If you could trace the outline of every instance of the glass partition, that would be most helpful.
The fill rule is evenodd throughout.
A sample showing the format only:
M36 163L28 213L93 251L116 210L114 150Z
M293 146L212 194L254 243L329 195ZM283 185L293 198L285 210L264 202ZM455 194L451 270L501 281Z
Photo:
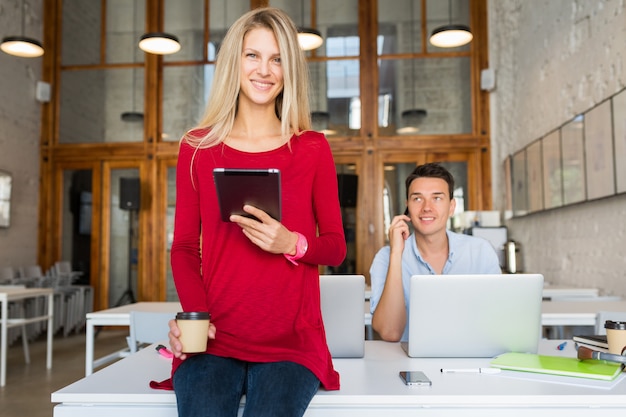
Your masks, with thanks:
M389 7L388 1L384 0L378 0L378 35L377 43L379 55L405 53L422 53L422 38L421 24L422 19L421 12L421 2L412 0L396 0L393 7Z
M205 24L204 1L190 0L164 0L164 32L174 34L178 38L181 48L177 53L163 56L164 62L185 61L198 61L204 59L205 39ZM225 0L221 1L212 0L211 4L217 3L225 3Z
M63 192L62 199L61 244L61 249L58 260L70 261L74 270L82 272L80 279L77 283L89 285L90 281L91 257L91 244L92 224L92 201L93 197L92 180L93 171L89 169L80 169L76 170L64 170L62 176L62 188Z
M62 15L62 37L61 61L64 66L128 63L144 61L144 54L137 46L140 36L145 32L145 0L106 0L106 15L102 15L102 0L63 0ZM101 29L106 24L104 34Z
M146 19L145 12L145 0L106 0L106 32L105 37L106 55L106 63L112 64L121 63L143 62L145 55L143 51L138 48L138 43L145 30L145 23Z
M178 142L184 133L198 123L205 109L213 79L214 65L196 65L192 66L168 66L163 69L163 113L162 140Z
M63 47L61 49L61 61L62 65L92 65L99 64L101 60L101 35L102 29L100 0L63 0L62 25L62 29L61 38ZM78 32L81 36L75 36Z
M471 82L470 58L459 58L411 59L401 59L379 60L379 102L384 105L379 107L379 131L381 135L433 135L471 133L472 129L471 104Z
M144 127L143 101L144 71L142 67L98 70L64 71L61 75L61 102L59 126L59 143L98 143L121 142L142 142Z
M136 302L137 286L137 272L139 260L138 256L139 250L139 202L140 198L139 175L139 170L134 168L112 169L110 175L110 217L109 222L110 226L109 271L109 293L108 302L110 307Z

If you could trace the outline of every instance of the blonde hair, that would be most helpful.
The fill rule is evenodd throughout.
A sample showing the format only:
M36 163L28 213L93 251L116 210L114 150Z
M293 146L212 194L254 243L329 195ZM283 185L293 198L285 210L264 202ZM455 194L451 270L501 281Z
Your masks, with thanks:
M304 54L297 41L297 30L295 24L284 11L276 8L266 7L252 10L240 17L229 29L221 45L217 56L215 74L206 110L198 125L187 132L182 140L197 148L207 148L222 143L231 132L237 111L238 96L240 91L240 70L244 37L251 29L264 28L271 30L278 43L284 80L283 90L276 99L276 114L281 122L281 132L286 138L294 133L299 134L302 130L311 130L311 119L309 105L309 82L308 67Z

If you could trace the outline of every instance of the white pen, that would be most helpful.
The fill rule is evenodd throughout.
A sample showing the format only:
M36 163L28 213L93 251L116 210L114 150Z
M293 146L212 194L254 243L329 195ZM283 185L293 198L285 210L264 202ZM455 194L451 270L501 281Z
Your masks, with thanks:
M479 373L492 374L496 374L501 372L501 368L469 368L451 369L441 368L440 372L445 373Z

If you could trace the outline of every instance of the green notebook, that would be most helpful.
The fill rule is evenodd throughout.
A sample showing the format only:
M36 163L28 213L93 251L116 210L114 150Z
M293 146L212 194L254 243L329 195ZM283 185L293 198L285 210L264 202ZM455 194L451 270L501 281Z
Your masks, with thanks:
M610 381L616 378L622 370L623 366L622 364L596 360L586 360L582 361L576 358L570 358L558 356L551 356L522 353L515 353L511 352L500 355L495 358L491 361L491 366L503 369L539 373L559 375L594 379Z

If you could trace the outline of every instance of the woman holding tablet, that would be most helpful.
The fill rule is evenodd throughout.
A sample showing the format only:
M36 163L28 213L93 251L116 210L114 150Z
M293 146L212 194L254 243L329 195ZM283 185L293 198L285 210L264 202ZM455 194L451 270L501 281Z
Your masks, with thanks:
M174 279L183 310L187 312L209 312L211 316L206 351L200 354L184 354L179 338L182 333L174 320L170 322L170 344L174 354L172 378L180 416L236 416L242 395L246 397L244 415L301 417L320 385L329 390L339 389L339 376L335 370L327 347L320 308L318 264L338 266L345 257L346 247L338 198L336 171L329 144L322 134L310 130L307 62L298 44L296 26L284 12L273 8L260 8L246 13L231 26L220 47L208 106L199 125L187 133L181 141L178 163L175 225L171 256ZM213 176L214 168L280 169L282 200L280 222L256 207L245 205L242 210L251 216L231 215L227 223L221 219Z

